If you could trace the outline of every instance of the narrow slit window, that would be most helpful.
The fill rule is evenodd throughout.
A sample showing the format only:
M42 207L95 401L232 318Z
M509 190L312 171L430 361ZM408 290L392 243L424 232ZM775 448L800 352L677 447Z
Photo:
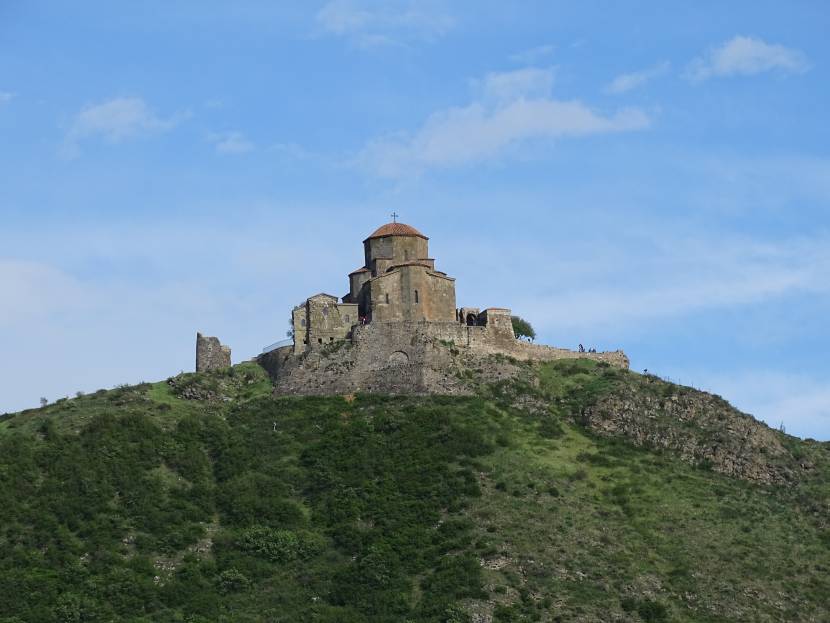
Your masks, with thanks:
M416 304L419 303L419 295L418 290L415 290L414 292L415 302Z
M390 302L390 298L388 293L386 293L385 298L385 302L388 304Z

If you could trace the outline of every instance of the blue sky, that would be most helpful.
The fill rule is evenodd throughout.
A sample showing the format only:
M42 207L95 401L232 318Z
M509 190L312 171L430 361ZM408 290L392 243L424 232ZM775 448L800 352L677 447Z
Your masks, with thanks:
M99 387L159 379L193 367L195 330L220 336L240 362L285 334L290 307L317 291L345 293L348 273L362 262L361 240L394 212L427 234L439 267L457 278L459 305L509 307L533 323L545 344L627 350L633 367L719 393L747 412L801 436L830 440L830 137L829 8L826 2L474 2L412 1L63 3L5 0L0 12L0 411L12 411Z

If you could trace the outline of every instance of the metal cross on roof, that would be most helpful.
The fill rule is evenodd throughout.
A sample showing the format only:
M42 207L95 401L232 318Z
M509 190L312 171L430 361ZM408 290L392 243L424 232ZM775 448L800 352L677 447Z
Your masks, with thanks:
M399 215L395 212L394 211L391 213L392 219L393 217L393 222L395 223L397 222L396 220Z

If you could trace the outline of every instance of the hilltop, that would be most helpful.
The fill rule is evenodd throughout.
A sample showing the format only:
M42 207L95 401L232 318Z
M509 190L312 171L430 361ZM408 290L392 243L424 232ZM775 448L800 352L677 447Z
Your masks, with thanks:
M826 621L830 613L825 597L830 593L830 444L789 437L735 410L722 398L588 359L524 363L499 355L468 363L453 358L451 373L467 390L454 396L426 395L275 396L272 378L254 363L99 392L1 418L0 425L0 621L286 621L354 622L363 621Z

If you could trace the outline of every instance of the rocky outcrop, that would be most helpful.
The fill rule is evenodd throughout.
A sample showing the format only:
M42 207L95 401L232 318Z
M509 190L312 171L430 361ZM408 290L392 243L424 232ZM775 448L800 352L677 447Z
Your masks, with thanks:
M793 481L812 467L807 460L797 460L785 445L785 436L731 406L720 397L704 392L670 384L651 377L636 377L632 375L631 382L620 384L611 392L599 399L596 404L584 408L580 416L584 425L602 435L623 437L640 446L669 450L683 460L734 477L767 484L780 484Z

